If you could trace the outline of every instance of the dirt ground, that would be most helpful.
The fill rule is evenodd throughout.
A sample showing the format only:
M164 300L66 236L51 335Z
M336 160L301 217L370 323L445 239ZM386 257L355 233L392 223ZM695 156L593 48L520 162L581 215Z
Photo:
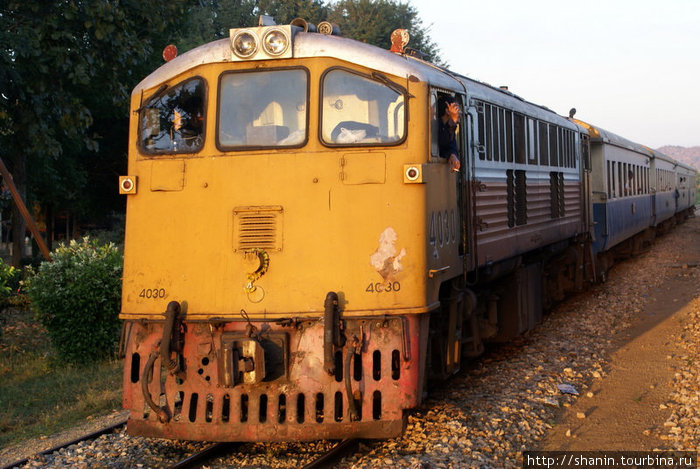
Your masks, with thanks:
M664 424L671 414L668 404L676 371L684 357L679 343L692 310L700 304L700 283L697 275L687 275L691 270L700 268L700 219L696 217L675 229L686 232L689 239L680 259L667 261L678 272L647 294L648 298L639 314L637 322L616 336L612 344L610 366L607 375L594 381L589 389L570 407L563 409L552 429L541 442L540 450L624 450L646 451L656 449L671 449L671 443L665 433Z

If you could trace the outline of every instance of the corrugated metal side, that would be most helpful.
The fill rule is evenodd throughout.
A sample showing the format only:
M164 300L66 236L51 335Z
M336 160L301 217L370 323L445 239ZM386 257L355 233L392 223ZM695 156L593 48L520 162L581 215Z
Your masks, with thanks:
M578 232L581 217L580 182L576 180L565 180L563 189L564 205L564 215L559 218L552 218L552 203L549 180L532 178L527 180L527 194L526 198L527 222L521 225L509 226L509 209L507 180L501 179L481 180L481 190L477 190L475 194L477 255L479 265L497 261L571 237Z

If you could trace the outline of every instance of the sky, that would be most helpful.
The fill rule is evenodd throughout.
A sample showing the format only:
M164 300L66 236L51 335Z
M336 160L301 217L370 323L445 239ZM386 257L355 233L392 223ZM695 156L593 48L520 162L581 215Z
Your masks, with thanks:
M529 101L545 106L566 117L572 107L577 109L576 117L636 142L655 148L667 145L700 146L700 0L589 0L585 2L560 0L406 0L417 9L424 26L429 27L431 39L439 46L441 56L451 70L494 86L508 86L510 91Z

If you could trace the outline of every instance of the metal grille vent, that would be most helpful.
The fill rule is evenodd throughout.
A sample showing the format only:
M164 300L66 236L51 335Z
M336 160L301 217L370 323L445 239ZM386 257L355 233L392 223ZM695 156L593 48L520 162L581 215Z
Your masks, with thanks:
M272 206L270 207L247 207L237 208L233 210L234 218L234 251L245 251L253 249L278 250L282 250L282 219L283 211L281 206Z

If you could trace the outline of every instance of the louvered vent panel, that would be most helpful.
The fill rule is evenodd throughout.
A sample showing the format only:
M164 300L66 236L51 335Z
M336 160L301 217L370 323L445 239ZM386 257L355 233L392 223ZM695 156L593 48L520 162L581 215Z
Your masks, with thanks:
M252 207L238 208L234 210L234 251L245 251L257 248L267 250L282 250L282 216L283 212L281 207L276 206L274 207Z

